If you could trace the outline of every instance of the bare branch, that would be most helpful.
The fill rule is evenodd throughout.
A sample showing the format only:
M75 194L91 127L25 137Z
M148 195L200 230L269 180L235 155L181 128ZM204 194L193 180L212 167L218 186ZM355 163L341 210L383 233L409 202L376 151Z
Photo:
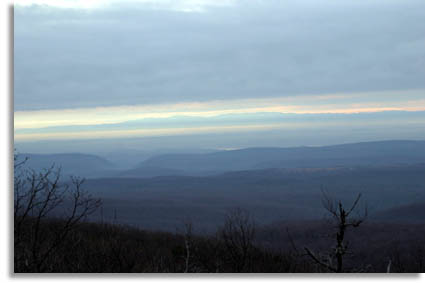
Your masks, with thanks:
M358 203L362 195L363 194L359 193L356 199L353 203L352 206L346 214L348 216L350 215L353 210L354 210Z
M316 257L312 251L310 251L306 246L305 249L308 255L318 264L323 267L324 267L333 272L337 272L337 270L333 267L323 262Z

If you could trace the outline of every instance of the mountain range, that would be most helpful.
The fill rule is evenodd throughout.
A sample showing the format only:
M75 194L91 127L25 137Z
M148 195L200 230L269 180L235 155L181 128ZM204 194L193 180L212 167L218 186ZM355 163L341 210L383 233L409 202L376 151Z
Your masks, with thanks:
M198 176L213 175L231 171L256 170L275 168L322 168L347 167L397 165L415 164L425 162L425 141L379 141L315 147L298 147L282 148L276 147L227 150L205 153L184 153L156 155L140 162L131 169L123 170L107 159L96 155L76 153L58 154L30 154L26 153L20 154L20 158L28 157L27 165L37 170L49 167L53 164L60 166L65 175L78 175L89 178L98 177L123 177L146 178L158 176Z

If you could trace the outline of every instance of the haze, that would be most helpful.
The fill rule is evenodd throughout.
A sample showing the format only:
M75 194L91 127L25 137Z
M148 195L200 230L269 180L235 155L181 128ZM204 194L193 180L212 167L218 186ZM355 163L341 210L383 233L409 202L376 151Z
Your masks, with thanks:
M285 146L320 145L391 139L425 139L425 133L425 22L425 3L421 1L344 1L344 4L332 1L56 1L21 1L15 8L15 105L15 146L21 150L41 153L62 152L103 152L118 148L122 150L141 149L151 151L166 149L194 150L205 149L228 149L259 146Z

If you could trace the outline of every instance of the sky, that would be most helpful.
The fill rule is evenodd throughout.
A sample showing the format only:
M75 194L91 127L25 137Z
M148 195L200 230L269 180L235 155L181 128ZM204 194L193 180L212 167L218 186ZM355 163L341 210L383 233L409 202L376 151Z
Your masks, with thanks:
M163 147L198 148L236 148L252 146L285 146L316 145L387 139L425 139L425 12L425 2L421 0L266 0L140 0L128 1L106 0L25 0L17 2L14 12L14 105L15 145L25 150L40 152L111 150L117 147L158 149Z

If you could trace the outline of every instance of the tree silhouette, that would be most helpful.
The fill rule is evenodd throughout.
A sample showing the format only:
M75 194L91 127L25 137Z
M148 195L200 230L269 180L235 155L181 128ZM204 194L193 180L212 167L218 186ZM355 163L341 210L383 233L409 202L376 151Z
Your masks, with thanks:
M64 242L66 238L75 227L79 223L94 212L101 204L101 200L93 197L81 188L85 180L77 177L71 177L70 183L61 183L61 170L53 165L49 168L39 172L24 167L26 160L18 161L18 156L15 152L14 159L14 231L15 269L41 272L46 269L45 263ZM45 221L54 218L61 218L60 225L56 225L53 232L45 228Z
M327 261L318 256L312 251L309 248L305 247L307 254L314 262L332 272L340 273L344 271L343 266L343 261L344 257L347 253L348 245L345 240L346 231L349 227L354 228L359 227L360 224L364 222L367 217L367 207L366 205L363 214L356 217L352 217L352 214L356 209L361 198L361 194L359 194L348 209L345 208L340 200L337 201L330 197L326 192L322 192L323 194L322 203L325 209L329 212L333 219L337 230L335 235L336 245ZM336 258L336 265L333 264L332 257Z

